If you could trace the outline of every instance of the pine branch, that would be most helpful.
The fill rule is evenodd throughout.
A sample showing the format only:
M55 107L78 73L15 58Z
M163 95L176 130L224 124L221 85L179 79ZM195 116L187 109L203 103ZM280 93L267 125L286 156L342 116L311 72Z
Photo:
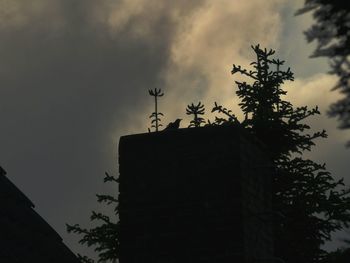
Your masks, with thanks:
M222 106L217 104L217 102L214 102L214 106L211 112L218 112L223 114L227 116L229 118L227 119L226 119L215 117L216 123L219 124L226 122L232 122L239 123L238 119L236 117L232 112L232 111L227 109Z

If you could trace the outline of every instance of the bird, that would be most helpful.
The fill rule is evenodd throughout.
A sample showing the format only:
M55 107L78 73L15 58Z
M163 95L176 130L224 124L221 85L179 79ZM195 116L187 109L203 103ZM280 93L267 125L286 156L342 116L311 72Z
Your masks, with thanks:
M164 130L174 130L179 128L180 124L180 123L182 119L177 119L173 122L170 122L166 127Z

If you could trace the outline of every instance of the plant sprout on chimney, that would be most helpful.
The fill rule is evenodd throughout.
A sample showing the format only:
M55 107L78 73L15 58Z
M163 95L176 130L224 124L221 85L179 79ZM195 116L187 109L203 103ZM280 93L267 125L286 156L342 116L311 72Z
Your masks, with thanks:
M189 115L194 115L194 119L190 121L190 123L189 127L200 127L201 124L206 122L205 121L202 117L198 116L200 115L204 115L205 110L204 105L200 104L202 103L200 102L196 105L192 104L187 106L186 110L186 114Z
M149 117L151 120L151 128L154 128L156 132L158 132L158 128L162 126L162 124L160 124L161 118L160 120L160 116L164 116L163 113L159 112L158 111L158 97L161 97L165 94L163 93L162 93L161 89L154 88L156 89L152 90L149 90L149 95L153 96L154 97L155 105L155 110ZM150 132L150 129L149 130Z

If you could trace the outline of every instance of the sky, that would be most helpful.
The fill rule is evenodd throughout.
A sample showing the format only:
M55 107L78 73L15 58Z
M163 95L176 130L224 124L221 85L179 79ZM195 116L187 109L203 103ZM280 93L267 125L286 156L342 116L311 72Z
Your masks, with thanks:
M350 184L348 157L349 151L343 146L350 137L350 131L337 130L337 120L328 118L325 114L330 104L339 98L339 94L330 91L337 78L327 73L329 69L326 59L310 59L315 43L307 44L303 34L312 22L311 15L293 16L297 9L302 7L304 1L270 0L266 1L210 0L177 1L153 0L35 0L28 1L13 0L0 0L0 164L8 173L8 177L36 204L36 210L63 237L64 241L74 252L87 253L85 248L77 244L78 237L66 233L65 223L78 223L89 227L88 218L92 209L104 210L96 204L95 193L118 193L114 186L103 184L104 171L118 175L117 150L120 135L146 132L149 125L148 115L153 111L153 100L148 94L148 89L161 88L165 94L159 102L160 110L164 113L163 124L183 117L183 128L189 123L185 113L186 104L202 101L209 112L215 100L234 111L241 118L234 82L238 78L231 75L232 64L247 66L255 58L250 46L260 43L262 47L275 49L277 56L285 61L295 74L295 81L285 84L288 99L295 105L319 106L323 116L315 117L309 122L315 130L326 128L329 138L319 141L315 150L305 156L325 164L336 178L344 177L346 182ZM328 245L331 249L341 243L333 242Z

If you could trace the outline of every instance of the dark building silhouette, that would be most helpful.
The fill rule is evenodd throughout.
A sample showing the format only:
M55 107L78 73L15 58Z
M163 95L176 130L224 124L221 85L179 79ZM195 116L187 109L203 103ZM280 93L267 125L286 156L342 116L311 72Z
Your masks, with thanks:
M77 263L79 262L75 255L64 245L61 238L39 214L35 212L33 203L5 176L6 172L0 166L0 257L0 263Z
M215 262L273 262L273 247L271 223L271 179L270 162L261 145L238 126L210 126L208 127L171 130L159 132L132 135L121 137L119 147L120 176L119 180L120 254L120 263L161 263L172 262L176 263Z

